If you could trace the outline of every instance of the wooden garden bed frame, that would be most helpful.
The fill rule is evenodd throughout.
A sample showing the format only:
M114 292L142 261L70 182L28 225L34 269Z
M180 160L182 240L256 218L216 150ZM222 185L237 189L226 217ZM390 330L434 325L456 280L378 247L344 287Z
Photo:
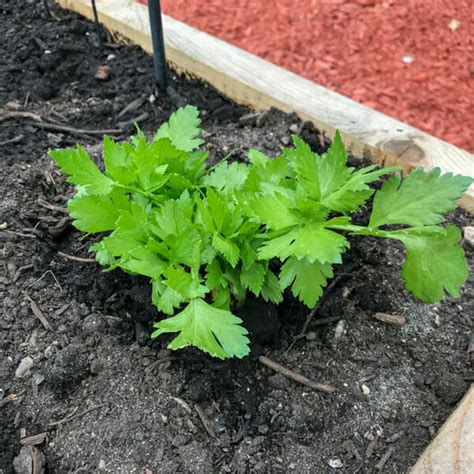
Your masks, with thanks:
M327 89L214 37L167 16L163 14L163 24L167 59L177 71L200 79L207 82L228 97L255 110L264 110L273 106L286 112L295 112L300 118L311 122L321 131L332 138L336 129L340 130L347 147L355 157L367 158L384 166L399 164L408 170L421 166L428 170L438 166L444 172L474 176L474 156L468 152ZM412 470L412 474L468 474L474 463L474 385L469 391L443 426L437 436L424 452ZM147 8L133 0L96 0L99 20L112 34L116 40L137 44L149 53L152 49ZM92 19L91 0L55 0L65 8ZM459 202L460 206L474 214L474 184Z

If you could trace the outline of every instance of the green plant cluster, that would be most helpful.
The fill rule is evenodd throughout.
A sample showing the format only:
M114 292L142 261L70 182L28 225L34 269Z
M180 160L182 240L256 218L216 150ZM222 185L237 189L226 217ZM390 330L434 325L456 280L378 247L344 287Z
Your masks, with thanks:
M318 156L297 136L293 137L293 148L282 148L282 154L273 159L254 149L248 152L248 164L222 162L210 169L206 168L207 154L200 150L200 122L197 109L189 105L175 111L149 143L141 131L129 142L117 143L104 136L104 173L98 168L81 147L51 151L50 155L77 188L77 194L67 203L75 228L87 233L108 233L102 240L91 247L99 263L111 270L118 267L127 272L147 276L152 284L152 301L159 311L171 316L156 323L152 338L164 333L178 333L168 347L175 349L193 345L217 358L242 357L249 353L247 331L231 310L234 302L243 302L249 292L275 303L281 302L286 288L309 307L314 307L333 272L334 265L342 264L342 254L349 248L348 233L390 238L401 241L408 250L401 275L407 289L424 302L438 302L446 292L458 297L460 287L467 278L467 266L463 251L459 246L460 232L454 225L442 226L443 214L455 208L455 202L471 183L471 178L449 174L441 175L438 168L426 173L419 168L402 179L398 173L390 176L377 193L368 186L381 176L399 168L379 169L374 165L357 170L347 166L347 154L338 132L328 152ZM350 214L363 206L374 194L372 215L367 226L352 225ZM279 271L269 264L274 258L280 261Z

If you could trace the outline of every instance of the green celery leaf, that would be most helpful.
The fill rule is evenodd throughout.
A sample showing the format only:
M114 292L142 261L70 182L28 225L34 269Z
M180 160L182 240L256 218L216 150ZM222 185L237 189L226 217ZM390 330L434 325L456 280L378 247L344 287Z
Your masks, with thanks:
M183 157L185 174L193 183L198 184L202 177L207 174L207 170L205 164L207 159L209 155L208 152L204 152L199 150L191 153L186 153Z
M104 136L104 161L106 170L106 174L123 185L128 185L137 179L137 174L131 158L130 148L128 144L120 143L115 142L107 136Z
M359 170L351 174L350 178L339 188L335 190L322 200L322 204L331 210L343 213L357 210L371 197L375 190L369 188L368 184L374 182L381 176L401 169L398 166L375 170L376 165L372 165Z
M168 180L171 176L166 171L172 171L170 164L178 162L183 153L177 149L168 139L165 139L155 142L149 144L144 136L142 136L131 154L131 161L134 169L136 169L137 183L142 190L151 193L156 191L162 187Z
M242 286L247 289L251 290L258 297L260 293L265 280L265 276L268 268L260 263L255 262L247 269L243 267L241 270L240 278Z
M255 170L255 171L261 186L273 184L274 186L283 185L287 177L291 175L290 168L284 154L272 160L262 153L256 150L250 150L248 154L248 159L256 168L249 168Z
M264 260L268 260L272 258L277 257L283 260L292 255L292 245L298 233L298 229L293 229L288 232L284 234L266 241L262 243L264 244L258 249L258 257Z
M295 148L293 150L289 149L284 149L285 153L296 172L296 179L301 185L306 192L308 197L317 201L322 201L333 192L342 186L349 178L351 173L350 169L346 167L347 154L340 135L337 131L331 145L326 154L320 156L312 152L309 146L305 143L298 136L293 136Z
M310 199L303 198L298 201L295 207L296 210L303 216L305 220L316 220L320 221L325 219L330 211L320 203Z
M251 164L258 168L265 168L267 164L271 162L271 160L268 156L261 152L255 149L250 149L248 152L248 159Z
M346 166L347 160L347 153L340 134L337 130L330 147L327 152L318 163L318 175L321 192L321 199L323 200L333 192L344 184L350 178L351 170Z
M181 267L170 266L164 271L165 283L166 285L182 296L183 300L190 300L196 298L202 298L209 291L207 287L201 285L199 279L196 279L191 273L187 272Z
M218 259L216 257L206 268L206 286L211 290L215 290L221 288L228 287L227 281L225 278Z
M228 286L224 287L221 287L213 291L213 306L217 308L229 311L231 302L231 295L230 290Z
M118 218L115 225L115 231L111 234L102 240L104 248L112 255L118 257L123 257L125 262L130 252L140 247L148 246L150 242L149 232L148 213L142 206L135 202L130 202L129 209L116 209L118 213ZM156 249L149 247L149 250L156 253Z
M208 188L207 191L206 201L210 215L211 215L214 222L214 227L217 232L221 232L224 226L228 226L227 225L230 219L230 215L229 206L227 202L225 202L215 190L211 188Z
M201 233L201 249L200 247L201 254L200 258L201 260L201 264L210 264L215 258L217 253L215 249L212 245L212 236L209 234L205 234Z
M201 130L199 126L201 122L197 108L191 105L187 105L181 108L180 108L170 116L168 123L163 124L159 129L154 138L155 141L168 137L176 148L183 151L190 152L200 146L203 142L199 137Z
M247 269L257 260L257 253L251 243L247 238L243 243L240 250L242 262L244 268Z
M196 203L198 211L196 218L197 222L199 222L207 232L212 233L216 231L214 220L209 208L208 202L203 200L198 194L194 194L194 200Z
M180 313L173 317L165 319L155 324L156 331L151 336L155 338L164 333L180 333L167 347L174 350L183 348L192 345L208 353L212 356L222 359L233 357L242 358L249 353L247 330L240 325L241 320L228 311L215 308L201 299L194 299Z
M154 279L160 278L159 277L166 267L166 263L162 260L153 252L146 247L142 246L129 251L126 258L120 261L119 266L126 271L135 274L144 275Z
M111 191L114 181L103 174L80 145L77 145L77 149L69 148L58 150L52 150L48 153L65 174L69 175L67 181L76 185L85 187L87 194L92 195L103 195L107 194Z
M284 260L290 256L295 256L302 259L306 258L311 262L318 261L322 263L329 263L334 264L342 262L341 255L349 245L347 239L342 235L324 227L328 225L345 222L344 218L340 218L324 222L314 222L292 229L288 232L264 242L258 252L259 259L269 259L275 257Z
M68 208L70 211L70 216L74 219L73 226L84 232L92 233L97 232L101 232L115 229L120 209L115 206L110 196L99 195L76 197L68 201Z
M103 244L103 248L112 256L117 257L127 257L128 253L134 250L138 247L141 247L145 245L145 243L134 236L128 233L124 232L114 231L112 234L104 238L101 242Z
M347 239L342 235L324 227L325 223L315 223L308 224L300 229L296 236L295 240L291 247L291 253L300 258L307 258L311 263L318 261L323 264L327 263L334 264L342 263L341 255L349 245Z
M247 291L242 285L240 279L240 268L232 268L230 265L223 262L222 265L225 270L224 273L224 277L227 281L231 294L236 300L238 305L245 301L247 295Z
M292 204L286 198L279 194L271 196L269 195L257 195L249 199L247 206L248 212L257 217L269 228L274 230L278 230L298 224L301 220L297 214L291 210Z
M140 242L147 243L149 236L149 215L147 209L136 202L131 202L130 210L122 210L120 211L116 226L118 231L131 237Z
M272 271L268 269L265 276L265 280L263 285L261 289L261 294L265 301L271 301L276 304L283 302L283 296L281 288L278 279Z
M327 279L333 277L332 268L330 264L322 264L316 261L312 263L306 259L299 259L296 257L291 257L282 266L279 277L281 288L284 289L292 284L292 294L309 307L313 308L323 293L323 288L327 283Z
M388 224L404 224L416 226L437 224L443 221L442 213L448 212L456 207L455 200L459 199L472 182L471 178L450 173L442 175L439 168L435 168L427 174L419 167L402 180L399 174L388 179L375 195L369 227L376 227Z
M167 286L159 280L152 280L152 301L159 311L170 315L174 314L174 309L179 307L183 300L180 294L175 291L171 288Z
M168 236L164 242L169 249L168 258L174 263L186 265L190 267L195 266L197 259L200 263L200 255L195 256L196 249L199 249L201 242L201 237L199 232L195 229L183 228L183 232L177 236Z
M109 266L114 266L115 262L114 256L109 252L108 252L103 243L103 241L99 241L101 242L97 242L89 247L89 252L94 252L97 262L101 265L111 267Z
M223 237L216 233L213 236L212 243L215 249L222 254L232 267L236 266L239 260L240 254L239 247L235 243L230 240Z
M237 189L241 188L247 179L249 168L244 164L235 162L229 165L227 162L223 162L216 167L210 174L204 177L202 181L204 185L209 186L225 193L230 193Z
M319 179L318 164L322 158L312 152L311 148L302 139L295 135L292 137L295 149L284 149L285 154L287 157L290 164L296 172L296 179L299 181L309 197L318 201L321 201L321 192Z
M162 204L153 214L153 219L157 225L152 227L153 232L162 239L165 239L169 236L177 236L183 233L183 229L188 228L192 220L194 205L188 191L184 191L178 199L174 200L169 200Z
M461 239L461 234L458 228L453 225L449 225L446 229L440 227L434 232L428 228L413 228L390 232L386 232L386 236L399 240L407 247L407 254L401 275L405 282L406 289L414 294L420 300L427 303L434 303L440 301L444 295L444 291L455 297L460 297L460 288L468 276L467 262L463 250L458 244Z

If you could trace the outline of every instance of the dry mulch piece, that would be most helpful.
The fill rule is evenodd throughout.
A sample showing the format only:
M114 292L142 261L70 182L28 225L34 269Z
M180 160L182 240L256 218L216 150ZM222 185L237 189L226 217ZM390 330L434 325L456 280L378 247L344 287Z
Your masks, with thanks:
M473 91L474 70L472 41L472 4L470 0L419 0L407 2L391 0L274 0L270 1L236 0L162 0L162 8L165 13L266 59L311 80L465 149L474 151L472 128L474 121Z

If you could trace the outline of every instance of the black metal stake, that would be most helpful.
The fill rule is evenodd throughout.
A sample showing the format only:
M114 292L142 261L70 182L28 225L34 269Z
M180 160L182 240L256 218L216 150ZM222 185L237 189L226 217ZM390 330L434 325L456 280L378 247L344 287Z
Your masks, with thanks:
M154 70L155 78L160 87L166 90L167 84L167 72L166 61L163 37L163 30L161 13L160 0L148 0L148 6L150 22L153 50Z
M94 22L95 24L97 37L99 45L100 46L102 46L102 41L101 28L99 20L96 6L96 2L95 0L91 0Z
M43 13L46 19L50 19L51 17L50 8L49 10L48 0L43 0Z

